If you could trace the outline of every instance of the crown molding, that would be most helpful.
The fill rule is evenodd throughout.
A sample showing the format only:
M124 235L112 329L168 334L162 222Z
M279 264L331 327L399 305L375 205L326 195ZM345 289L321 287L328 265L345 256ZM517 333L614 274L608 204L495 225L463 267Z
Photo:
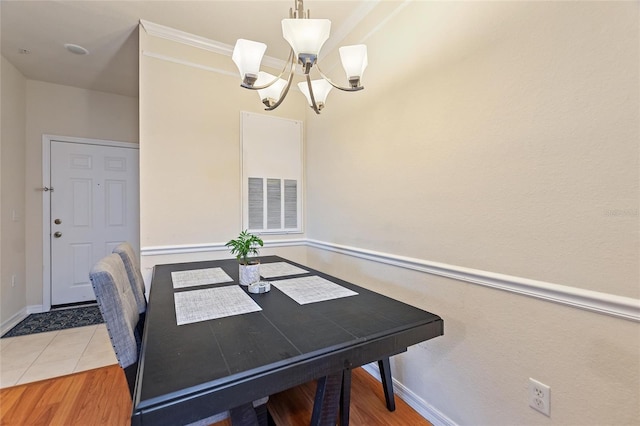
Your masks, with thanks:
M179 30L169 27L144 20L140 20L140 25L148 35L165 39L185 45L212 52L218 54L231 57L234 46ZM276 69L283 69L286 61L268 56L264 56L262 63L265 66Z
M237 77L238 73L225 70L218 68L211 67L196 63L195 62L187 61L170 56L148 51L142 51L143 56L174 63L203 70L229 76Z
M373 0L371 1L362 2L360 6L349 15L342 25L332 32L331 36L324 44L325 51L330 52L338 48L338 46L354 29L378 4L382 0Z

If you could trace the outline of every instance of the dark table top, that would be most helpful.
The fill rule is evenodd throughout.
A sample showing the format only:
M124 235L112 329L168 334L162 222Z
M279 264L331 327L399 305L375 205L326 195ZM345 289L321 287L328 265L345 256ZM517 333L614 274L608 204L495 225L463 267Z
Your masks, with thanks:
M238 262L234 259L161 265L154 267L134 399L132 424L173 424L196 420L292 387L346 368L353 368L405 351L407 347L443 334L443 320L438 316L307 267L276 256L260 257L262 263L285 261L358 293L354 296L301 305L273 286L269 293L251 294L241 286L263 310L255 312L177 326L174 299L175 292L238 284ZM178 289L173 289L171 271L221 267L235 282ZM273 278L269 281L309 275L309 274Z

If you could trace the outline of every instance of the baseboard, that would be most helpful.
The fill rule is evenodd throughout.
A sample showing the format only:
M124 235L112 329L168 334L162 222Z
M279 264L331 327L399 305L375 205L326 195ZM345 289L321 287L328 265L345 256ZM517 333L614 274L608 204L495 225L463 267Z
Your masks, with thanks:
M394 394L405 402L419 414L435 426L457 426L455 422L431 405L425 401L397 380L393 379L393 384ZM376 363L371 363L363 366L363 369L381 383L381 379L378 368Z
M11 317L0 325L0 336L3 335L10 330L16 325L27 317L29 314L26 307L25 307Z
M45 312L43 305L30 305L26 307L27 313L28 314L38 313Z
M43 305L30 305L23 308L7 320L0 324L0 336L3 335L14 327L23 320L29 315L33 313L38 313L43 312Z

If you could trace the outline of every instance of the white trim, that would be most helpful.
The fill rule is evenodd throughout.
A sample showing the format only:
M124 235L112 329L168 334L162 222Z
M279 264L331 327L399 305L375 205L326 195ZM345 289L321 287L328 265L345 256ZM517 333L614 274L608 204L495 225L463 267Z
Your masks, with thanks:
M184 60L170 56L149 51L143 51L141 55L148 57L169 62L199 69L219 74L233 77L238 79L238 73L204 65L194 62ZM301 91L297 86L295 87L291 86L290 91Z
M140 24L149 35L165 39L179 43L230 57L232 54L234 46L213 40L169 27L154 23L144 20L140 20ZM276 69L280 69L284 68L286 61L268 56L263 56L262 65ZM239 76L235 72L233 76Z
M309 239L282 240L265 241L265 247L294 246L306 246L334 252L393 266L450 278L461 281L493 288L589 311L640 323L640 300L633 298L529 279L419 259L406 257ZM223 243L212 243L210 244L146 247L141 249L141 255L146 256L165 254L178 254L227 250Z
M182 60L180 59L165 55L147 51L143 51L142 54L144 56L178 64L191 67L234 77L238 77L238 73L236 73L217 68L207 66L199 64L194 62Z
M414 0L404 0L401 4L396 7L390 14L385 17L385 19L380 22L368 33L361 39L360 44L364 44L369 38L375 34L381 29L394 17Z
M370 1L363 2L346 18L341 26L336 28L323 46L323 50L328 53L336 49L341 42L347 37L378 4L382 0L368 0Z
M212 52L223 55L231 56L233 49L231 45L219 42L200 36L148 21L144 20L140 20L140 24L149 35L165 39L187 45Z
M640 300L632 298L524 278L457 266L363 249L308 239L307 245L312 247L348 255L385 264L451 278L461 281L507 291L523 295L624 319L640 322Z
M75 143L89 145L94 145L109 146L134 149L139 149L139 144L135 142L131 142L99 139L76 137L55 135L47 134L43 134L43 143L47 139L49 143L52 141L57 141L69 143Z
M399 397L423 417L435 426L454 426L457 424L444 414L425 401L400 382L394 378L392 378L394 394ZM377 380L381 383L381 379L377 363L374 362L361 367Z
M25 307L4 322L0 326L0 336L3 335L14 327L23 320L29 315L33 313L39 313L44 311L42 305L30 305Z
M25 307L12 316L0 325L0 335L3 335L28 316L27 307Z
M43 187L51 187L50 177L51 171L51 141L57 141L71 143L94 145L109 146L133 149L139 149L138 143L98 139L42 134L42 179ZM51 307L51 243L50 239L51 229L50 217L51 213L50 195L51 191L42 191L42 216L43 266L43 301L40 312L50 311Z
M166 246L157 246L141 247L141 256L148 256L167 255L191 253L226 251L230 249L224 245L225 243L218 242L216 243L197 244ZM306 239L288 239L286 240L270 240L264 241L264 248L295 246L302 246L306 245Z

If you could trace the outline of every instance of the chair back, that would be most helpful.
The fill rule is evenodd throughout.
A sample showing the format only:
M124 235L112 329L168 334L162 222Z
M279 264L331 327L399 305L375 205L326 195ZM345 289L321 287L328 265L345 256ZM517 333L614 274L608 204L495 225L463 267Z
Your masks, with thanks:
M139 320L139 316L135 298L126 271L125 266L119 255L113 253L97 262L89 273L100 311L106 324L115 353L119 364L125 371L131 394L133 394L138 361L140 339L136 338L135 330Z
M112 251L120 256L124 264L125 268L136 302L139 314L145 313L146 311L147 302L145 296L145 286L141 272L139 263L133 248L128 242L122 242L112 250Z

